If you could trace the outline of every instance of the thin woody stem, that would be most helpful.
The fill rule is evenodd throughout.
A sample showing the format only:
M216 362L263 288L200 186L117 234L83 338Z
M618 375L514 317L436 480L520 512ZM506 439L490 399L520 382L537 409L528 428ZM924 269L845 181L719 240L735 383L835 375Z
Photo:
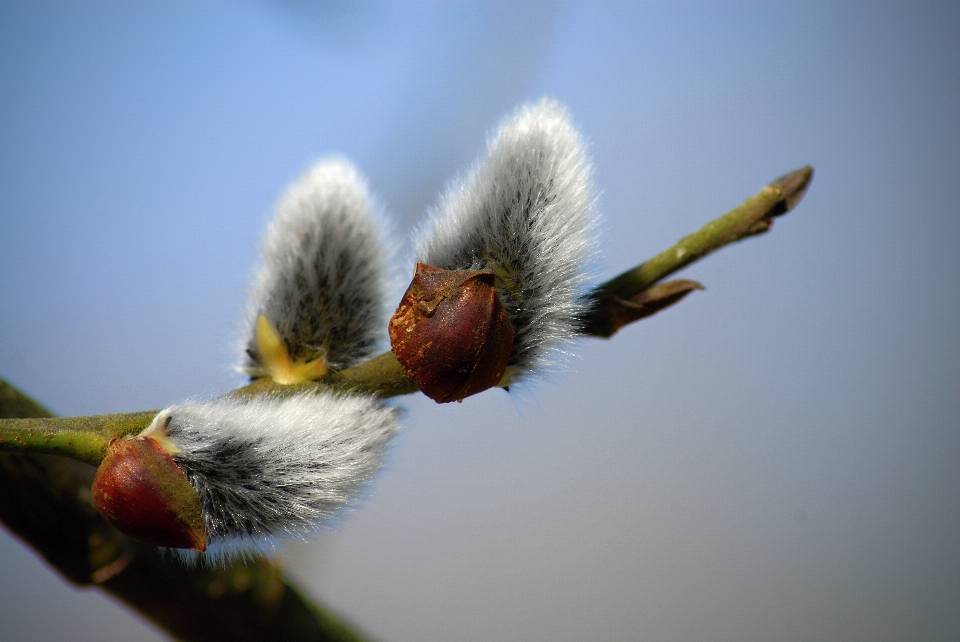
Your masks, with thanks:
M144 411L134 413L112 414L87 417L0 419L0 451L62 455L83 462L98 466L105 453L107 445L111 439L140 431L147 426L158 411Z
M728 244L767 232L773 226L773 219L790 211L802 198L813 177L813 167L805 166L778 178L726 214L706 224L699 230L683 238L672 246L639 265L598 286L594 290L595 295L608 295L626 299Z
M813 167L805 166L776 179L740 205L641 264L596 287L588 296L591 304L582 321L581 333L588 336L609 337L622 326L654 313L680 300L690 292L703 286L693 281L672 281L657 285L663 279L728 244L767 232L772 227L773 219L793 209L803 197L812 179ZM56 454L94 465L99 465L110 439L138 433L149 425L157 411L67 418L24 419L0 419L0 451ZM229 394L243 396L300 394L304 392L327 390L375 395L384 398L414 393L419 390L390 351L351 368L327 374L316 382L287 385L278 384L268 379L260 379Z
M589 311L582 320L582 333L589 336L608 337L615 333L621 326L649 315L633 311L644 293L665 278L728 244L767 232L772 227L774 218L781 216L795 207L803 197L812 179L813 167L805 166L778 178L738 206L641 264L596 287L587 297L592 301ZM678 301L691 291L702 287L695 281L673 282L678 287L666 288L665 297L666 304L656 308L658 310Z

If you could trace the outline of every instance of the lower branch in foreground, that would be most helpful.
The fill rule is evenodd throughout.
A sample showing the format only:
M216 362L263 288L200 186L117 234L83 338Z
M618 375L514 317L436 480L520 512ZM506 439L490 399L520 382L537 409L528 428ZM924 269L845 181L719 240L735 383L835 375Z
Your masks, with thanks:
M0 453L0 520L13 533L29 545L65 578L78 586L96 586L128 605L175 638L200 642L226 640L262 641L285 640L355 642L363 639L323 609L311 603L284 579L282 568L264 557L224 568L187 567L172 555L164 555L158 548L133 541L119 533L100 516L90 500L90 487L94 471L90 466L61 457ZM0 417L39 418L50 413L7 383L0 380Z

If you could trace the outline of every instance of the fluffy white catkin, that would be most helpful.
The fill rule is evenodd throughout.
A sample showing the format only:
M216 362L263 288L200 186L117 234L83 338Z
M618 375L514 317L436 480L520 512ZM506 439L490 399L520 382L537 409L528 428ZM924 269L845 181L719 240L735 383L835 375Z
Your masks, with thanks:
M263 397L248 399L227 398L176 405L161 411L146 432L161 429L174 447L173 457L198 493L208 539L216 556L219 543L261 546L276 536L300 537L315 530L320 522L350 503L359 491L381 466L388 442L396 430L396 410L370 397L318 393L283 398Z
M390 251L385 247L380 222L382 218L375 210L365 181L347 160L332 157L313 165L289 188L278 204L262 245L262 265L253 285L248 312L248 332L243 370L255 376L267 374L258 348L256 332L258 318L261 314L273 324L293 361L305 362L320 358L335 368L347 367L372 354L385 327L386 266Z
M583 304L579 296L596 243L595 199L592 193L591 166L580 137L563 107L555 101L547 98L521 108L505 120L488 143L488 154L461 185L451 188L418 234L416 260L446 269L492 269L496 276L496 289L515 329L515 342L509 365L514 371L513 381L549 362L556 345L574 336Z

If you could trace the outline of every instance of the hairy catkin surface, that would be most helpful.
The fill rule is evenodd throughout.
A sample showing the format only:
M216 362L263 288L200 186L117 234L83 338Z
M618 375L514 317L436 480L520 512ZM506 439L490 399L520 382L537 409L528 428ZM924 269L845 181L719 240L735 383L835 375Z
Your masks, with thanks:
M179 404L163 410L154 420L154 425L166 426L166 434L179 451L173 457L199 494L208 539L214 544L220 541L257 543L275 536L304 536L348 504L380 467L389 441L396 429L396 410L368 397L323 393L284 398L262 397L250 400L223 398L207 402Z
M335 158L322 161L309 168L285 193L268 228L262 249L262 264L254 283L248 308L248 331L242 370L256 375L262 368L255 335L256 318L262 313L277 329L294 361L308 361L321 357L334 368L348 367L371 355L376 348L385 327L386 265L390 253L384 244L381 221L370 198L365 181L351 164L344 159Z
M592 194L591 167L580 138L564 109L552 99L543 99L510 115L489 142L487 156L461 184L449 190L420 231L416 245L416 260L446 269L492 269L496 275L496 288L515 330L515 343L509 364L521 376L548 363L557 344L574 336L582 306L579 294L586 277L586 267L595 249L595 200Z

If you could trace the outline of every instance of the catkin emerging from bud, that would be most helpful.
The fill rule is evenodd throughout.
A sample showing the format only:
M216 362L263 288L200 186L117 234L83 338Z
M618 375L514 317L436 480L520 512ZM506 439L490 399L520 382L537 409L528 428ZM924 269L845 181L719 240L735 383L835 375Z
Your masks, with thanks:
M580 138L564 109L554 100L543 99L509 116L489 142L487 156L461 185L449 191L420 231L416 247L416 260L448 270L492 270L496 278L496 289L516 333L507 376L513 382L548 362L555 346L575 335L583 305L579 292L586 278L586 267L595 246L595 200L592 194L591 167Z
M329 159L312 166L286 191L267 230L262 251L262 266L255 281L248 310L248 335L243 370L255 377L271 376L282 384L318 378L329 370L349 366L373 354L385 325L386 263L390 253L385 247L380 223L363 178L346 159Z
M223 398L207 402L177 404L160 412L143 435L158 436L198 493L207 537L216 556L220 544L261 545L275 537L303 537L341 509L350 505L365 483L380 469L388 442L396 430L396 410L370 397L317 393L282 398L260 397L251 399Z

